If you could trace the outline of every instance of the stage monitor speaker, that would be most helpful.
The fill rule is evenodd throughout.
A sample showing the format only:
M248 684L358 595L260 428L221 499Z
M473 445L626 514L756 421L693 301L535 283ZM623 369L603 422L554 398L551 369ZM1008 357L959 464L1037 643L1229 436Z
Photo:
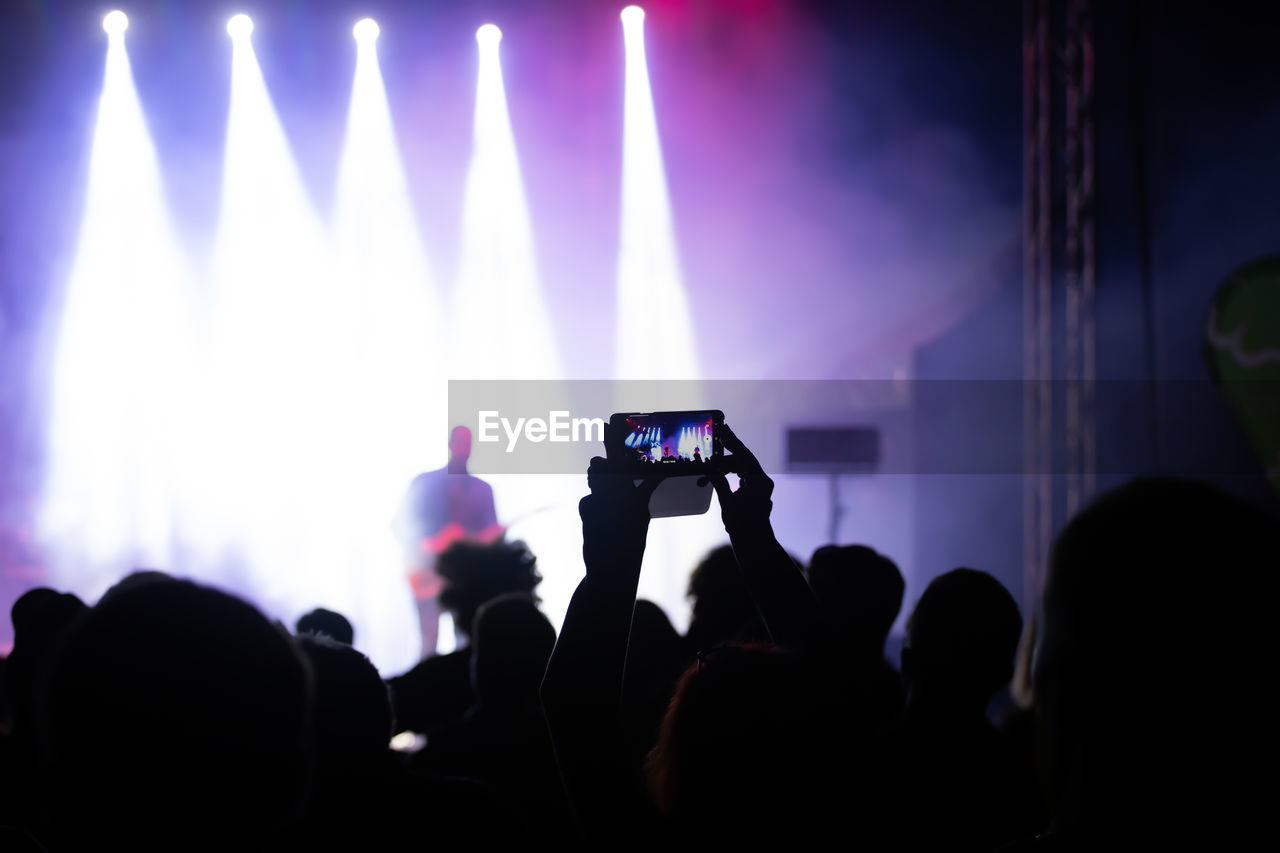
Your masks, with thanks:
M822 427L789 427L786 433L786 462L788 471L816 473L867 473L875 470L880 460L880 430L873 426L826 426Z

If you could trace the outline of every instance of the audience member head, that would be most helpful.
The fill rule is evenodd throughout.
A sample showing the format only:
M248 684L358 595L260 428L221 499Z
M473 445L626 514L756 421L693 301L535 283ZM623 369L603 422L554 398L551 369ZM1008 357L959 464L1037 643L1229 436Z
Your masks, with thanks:
M106 591L99 600L99 604L112 598L119 593L149 584L167 582L175 580L173 576L163 571L155 569L138 569L127 574L110 587Z
M492 599L480 607L475 615L473 643L471 650L472 684L479 706L487 710L521 711L538 707L538 690L556 639L554 628L529 594L509 593Z
M689 579L687 595L692 601L692 613L687 637L693 650L707 650L721 643L749 639L760 639L766 636L730 544L724 545L710 551L694 569Z
M216 846L289 825L300 813L308 786L311 696L310 672L290 636L249 605L227 594L185 581L153 578L117 587L79 620L51 661L43 695L43 727L53 824L92 835L68 840L69 847L92 840L96 848L124 844L138 848L173 843L172 832L200 833L196 842Z
M869 547L861 545L827 545L816 550L810 560L806 574L811 587L829 621L848 653L864 658L883 659L885 641L901 608L905 585L900 571L892 560Z
M392 730L392 710L386 685L372 663L362 654L347 644L322 633L303 633L297 638L300 648L310 663L315 683L315 706L314 729L317 762L322 775L328 777L339 776L346 772L373 769L387 756Z
M901 668L907 689L907 705L915 710L926 704L937 708L940 704L952 710L981 716L995 692L1009 682L1023 624L1016 602L1006 588L988 573L968 568L958 568L932 579L908 620Z
M741 842L736 830L754 838L798 831L797 814L819 817L827 812L819 802L836 791L831 777L843 775L839 709L815 665L796 654L760 644L729 644L702 653L680 679L647 764L648 782L657 807L672 821L675 830L697 841L718 838L729 843Z
M63 636L87 610L86 605L74 594L58 592L42 587L30 590L19 597L10 611L14 632L14 645L7 662L6 673L8 700L15 731L25 732L31 721L32 706L36 689L50 656Z
M640 599L635 602L626 667L625 685L629 688L636 687L645 692L655 691L666 694L663 698L664 705L676 680L687 665L684 643L661 607L649 600Z
M298 634L310 633L326 636L341 643L353 646L354 630L350 622L342 614L323 608L316 608L304 614L297 620L295 629Z
M454 543L442 552L437 562L436 571L445 582L439 597L441 607L453 615L455 627L459 634L470 638L474 618L481 605L498 596L508 593L522 593L538 600L534 592L541 579L536 566L536 558L523 542L495 542L486 544L461 541Z
M661 607L651 601L641 599L636 601L633 614L623 682L622 716L625 733L635 758L642 760L654 745L659 727L679 678L688 665L689 657L685 643Z
M1067 832L1107 834L1113 838L1208 832L1224 842L1231 834L1263 830L1278 791L1274 768L1280 756L1271 694L1280 646L1273 616L1278 585L1277 523L1260 510L1205 484L1144 478L1103 495L1069 522L1053 546L1043 596L1034 669L1034 692L1057 823Z

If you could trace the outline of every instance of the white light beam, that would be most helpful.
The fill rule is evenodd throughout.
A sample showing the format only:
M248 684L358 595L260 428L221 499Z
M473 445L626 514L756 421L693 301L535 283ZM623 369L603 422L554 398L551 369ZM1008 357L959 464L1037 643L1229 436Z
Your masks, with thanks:
M532 229L509 115L499 56L500 29L489 23L478 29L479 62L472 152L465 192L460 266L456 294L455 378L555 378L559 365L552 342L552 332L538 277Z
M687 300L681 276L667 185L645 52L643 22L645 13L638 7L629 6L622 12L626 57L621 227L617 288L617 323L616 376L621 379L698 379L698 366Z
M189 422L186 400L191 378L188 318L189 278L165 202L156 154L139 102L124 41L127 17L114 11L103 20L109 36L104 78L93 136L86 197L75 258L65 293L54 362L48 441L48 460L41 525L54 585L93 599L124 573L139 565L166 567L170 564L180 480L180 442Z
M351 617L361 637L361 647L385 672L403 671L414 664L420 636L405 577L405 559L391 535L390 523L411 479L419 472L445 464L448 429L445 422L446 376L440 304L421 241L377 56L377 24L366 18L356 25L357 61L335 199L334 232L347 323L341 334L353 369L347 392L352 414L340 443L351 451L340 475L342 491L356 498L346 510L352 526L351 581L342 600L330 605Z
M617 280L615 378L623 380L668 380L646 392L643 400L619 398L619 410L677 410L715 407L715 401L701 400L701 376L689 306L679 264L678 251L645 50L643 9L630 5L621 12L625 49L625 92L621 224ZM688 572L708 549L725 538L715 508L706 514L669 519L651 528L645 565L657 568L642 572L640 594L661 604L679 625L685 621L689 605L683 596ZM635 384L620 386L634 392Z
M487 24L477 29L478 70L472 151L465 191L460 260L454 300L454 340L451 379L561 379L563 373L538 273L533 233L508 107L499 50L502 34L496 25ZM508 535L525 540L536 555L545 578L538 590L549 618L558 624L577 579L581 551L564 532L577 527L576 506L582 494L582 475L503 474L485 477L493 485L499 520L515 523Z
M330 471L342 461L334 431L342 416L343 349L334 340L343 320L334 287L334 273L327 240L309 200L255 56L249 19L238 15L227 24L233 46L231 90L219 225L215 243L209 337L208 385L205 402L198 542L200 553L216 564L228 557L237 563L238 578L250 579L256 588L239 590L273 613L297 611L340 590L349 573L334 542L341 520L341 500ZM216 578L230 566L209 564L204 569Z

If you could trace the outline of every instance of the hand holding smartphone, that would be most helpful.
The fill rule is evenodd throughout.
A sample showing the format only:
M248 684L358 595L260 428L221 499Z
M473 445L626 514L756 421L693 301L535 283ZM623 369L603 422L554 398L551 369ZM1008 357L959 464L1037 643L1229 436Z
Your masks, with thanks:
M610 440L607 446L608 457L621 463L624 470L638 482L655 476L663 478L650 498L649 509L652 518L700 514L708 510L713 489L706 479L712 460L723 456L723 448L719 433L723 429L724 415L719 409L682 411L614 414L610 420Z

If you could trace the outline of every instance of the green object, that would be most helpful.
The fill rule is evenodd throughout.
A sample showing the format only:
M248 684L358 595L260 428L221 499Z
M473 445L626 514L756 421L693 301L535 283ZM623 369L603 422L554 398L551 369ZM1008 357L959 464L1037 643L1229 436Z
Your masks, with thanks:
M1211 305L1204 338L1204 356L1211 374L1226 398L1261 461L1271 484L1280 492L1280 256L1268 256L1239 267L1219 287Z

